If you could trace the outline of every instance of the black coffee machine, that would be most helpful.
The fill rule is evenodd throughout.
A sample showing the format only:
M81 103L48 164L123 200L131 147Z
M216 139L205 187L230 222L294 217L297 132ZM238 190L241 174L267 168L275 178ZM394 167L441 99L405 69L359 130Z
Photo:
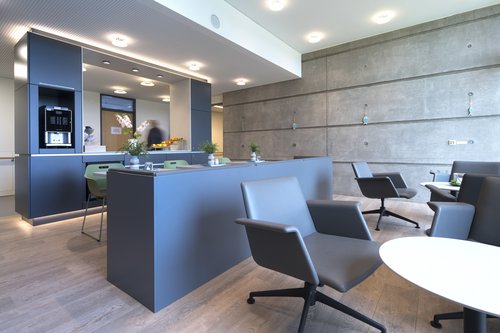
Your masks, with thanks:
M72 133L72 119L73 111L66 107L54 106L40 106L40 140L41 146L48 148L53 147L72 147L71 135Z

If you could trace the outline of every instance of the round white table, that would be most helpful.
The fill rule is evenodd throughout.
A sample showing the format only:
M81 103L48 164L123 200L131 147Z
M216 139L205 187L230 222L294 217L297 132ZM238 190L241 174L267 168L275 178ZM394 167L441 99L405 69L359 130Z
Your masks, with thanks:
M435 237L408 237L391 240L383 244L380 249L380 255L384 263L394 272L414 284L442 297L464 305L464 332L487 333L486 314L500 316L500 247L469 241Z

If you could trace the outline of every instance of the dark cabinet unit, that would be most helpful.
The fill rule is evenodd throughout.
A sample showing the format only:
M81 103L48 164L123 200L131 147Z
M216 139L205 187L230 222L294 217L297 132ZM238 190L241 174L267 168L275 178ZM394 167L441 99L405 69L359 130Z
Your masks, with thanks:
M81 47L69 44L28 32L16 45L15 55L15 91L15 129L16 141L15 145L16 153L21 154L66 153L78 153L82 152L82 64L82 51ZM45 121L41 114L40 107L59 108L65 108L71 111L71 131L66 134L53 133L52 144L46 144ZM62 144L66 141L72 145ZM63 136L66 140L61 140Z
M16 197L15 199L16 211L25 218L30 219L82 209L82 203L85 192L85 185L83 176L84 170L81 156L30 156L24 155L16 158Z
M205 141L211 141L211 84L191 79L191 150L198 150L201 143Z
M82 51L81 47L73 45L42 36L32 33L28 33L28 81L30 84L81 91L82 89Z

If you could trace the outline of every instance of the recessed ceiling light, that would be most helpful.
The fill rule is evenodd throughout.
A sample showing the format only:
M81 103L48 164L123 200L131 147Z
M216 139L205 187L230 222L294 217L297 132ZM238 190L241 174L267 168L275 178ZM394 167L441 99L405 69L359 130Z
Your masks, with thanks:
M163 102L170 102L170 96L164 96L162 99Z
M267 0L266 3L269 9L273 11L278 11L282 10L285 6L286 5L286 1L284 0Z
M200 62L192 61L188 63L188 69L193 70L191 71L196 71L200 70L201 66Z
M137 72L141 71L137 68L132 68L131 72L132 71L133 72Z
M118 47L127 47L128 45L128 39L126 36L120 35L113 35L112 37L111 35L111 40L112 44Z
M119 94L127 94L127 91L126 91L122 89L121 89L114 90L114 93Z
M102 63L108 65L110 64L110 61L106 60L103 60Z
M223 109L223 106L221 105L213 105L214 109L215 108Z
M161 74L157 74L156 77L158 78L162 78L165 77Z
M140 84L143 86L151 87L156 85L151 81L147 80L146 80L147 81L142 81Z
M317 43L323 39L324 35L323 33L319 32L312 32L308 34L307 37L306 37L309 43Z
M249 81L248 79L243 78L239 78L235 80L235 81L237 85L242 86L246 85Z
M391 10L385 10L378 12L372 16L372 21L378 24L383 24L387 23L392 20L395 16L397 14L393 11Z

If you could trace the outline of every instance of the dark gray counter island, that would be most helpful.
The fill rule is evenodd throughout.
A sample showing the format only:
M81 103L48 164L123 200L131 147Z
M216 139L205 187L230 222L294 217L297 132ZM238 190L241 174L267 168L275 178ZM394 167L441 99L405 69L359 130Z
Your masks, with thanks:
M248 244L244 228L234 223L234 219L245 216L240 186L241 181L286 176L297 176L306 199L332 199L332 159L325 157L284 161L230 165L187 170L163 171L150 171L117 169L108 171L108 218L107 277L110 282L136 299L152 311L156 312L250 256Z

